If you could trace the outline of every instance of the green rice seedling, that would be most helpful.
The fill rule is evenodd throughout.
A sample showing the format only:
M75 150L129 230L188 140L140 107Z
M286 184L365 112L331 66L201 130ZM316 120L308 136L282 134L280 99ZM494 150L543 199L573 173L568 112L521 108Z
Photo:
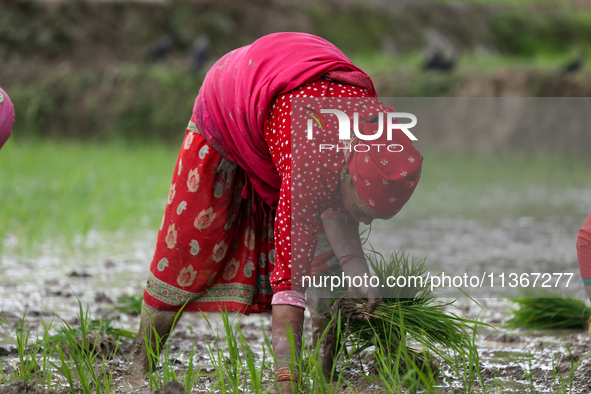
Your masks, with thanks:
M237 316L231 320L227 311L220 311L226 336L225 341L225 346L220 338L219 333L214 330L209 320L203 315L213 334L215 339L213 345L208 342L207 344L209 356L215 370L216 384L218 390L222 393L239 393L245 390L246 386L246 380L241 378L240 372L243 368L238 342L238 334L234 323ZM227 356L224 348L227 347ZM240 389L241 383L243 387Z
M292 391L294 391L296 383L299 388L303 388L306 381L307 374L306 369L303 364L302 356L299 352L299 347L296 343L292 328L287 324L287 332L283 332L289 341L290 345L290 360L277 360L279 361L288 362L288 366L289 366L292 372L296 374L298 379L295 383L291 380ZM304 348L304 343L302 343L302 348Z
M166 345L161 362L162 368L162 377L163 385L173 380L178 380L176 373L174 369L174 364L180 353L173 358L170 353L170 347Z
M215 339L213 344L209 341L206 342L208 353L209 359L213 366L214 370L214 375L217 380L216 381L217 388L223 393L227 392L227 389L225 375L225 359L223 354L223 350L220 349L220 341L219 334L213 330L213 328L209 320L203 313L203 316L211 330L213 334Z
M570 365L568 377L568 388L569 392L572 392L574 379L574 367L575 363L573 355L570 347L567 342L565 345L570 356Z
M350 391L354 391L352 387L344 377L344 373L347 368L347 364L340 364L338 374L335 368L329 381L327 381L322 371L322 368L318 357L314 357L310 355L310 357L307 364L306 373L303 380L308 382L308 390L303 391L318 394L336 394L342 392L342 387L347 387Z
M566 343L565 345L570 356L570 367L567 374L565 378L556 365L554 360L552 360L552 369L553 375L554 389L556 393L563 393L565 394L574 392L574 386L575 372L584 361L590 357L591 357L591 353L588 353L575 362L570 346Z
M533 358L531 353L529 353L527 357L527 359L523 364L527 366L528 367L524 367L525 380L528 382L528 388L530 393L535 394L536 392L533 374L532 359Z
M541 329L551 329L570 328L583 329L587 328L587 322L591 316L591 308L586 305L581 299L565 298L561 298L555 293L546 289L522 291L523 298L508 298L516 304L520 307L512 310L512 317L505 323L508 328Z
M552 369L553 375L554 389L556 393L562 393L566 394L570 392L568 390L566 384L566 383L562 374L555 363L554 359L552 359Z
M437 381L436 376L437 366L431 354L423 347L422 351L417 350L410 347L405 336L400 337L399 332L389 327L390 331L386 333L386 337L378 338L376 335L374 357L378 361L376 365L376 371L382 383L392 392L399 392L403 386L410 392L415 393L421 388L427 391L432 390ZM405 331L404 321L401 321L401 332ZM392 347L391 344L393 340L398 343L398 347Z
M253 393L257 394L261 393L263 389L264 371L266 363L266 349L263 345L262 361L259 367L255 361L253 353L250 347L246 341L245 337L240 327L238 327L238 333L240 337L240 344L242 356L245 359L246 367L242 363L243 369L243 373L249 376L250 387Z
M591 353L587 353L576 362L574 360L571 350L567 343L567 348L571 357L571 366L569 372L569 379L570 387L569 392L572 392L574 381L575 376L575 372L584 361L591 357Z
M351 387L348 382L344 379L344 372L348 366L352 359L347 357L347 347L341 347L342 354L338 350L335 356L336 360L342 359L345 361L340 364L338 374L336 370L337 364L335 364L330 377L330 381L326 382L322 369L318 364L318 360L320 360L320 348L323 340L329 333L330 321L329 325L322 334L318 341L317 345L312 356L309 358L315 362L315 370L316 380L320 381L322 388L327 387L329 390L323 390L320 392L332 393L336 393L342 382L345 382L347 386L351 389ZM337 344L342 342L344 338L343 332L341 330L341 326L337 321L337 326L335 338ZM330 383L335 382L334 389Z
M291 359L296 361L291 361L290 366L298 378L297 384L301 393L328 394L335 394L340 392L340 388L344 385L352 390L351 386L344 378L344 373L349 364L350 358L347 357L345 347L341 347L335 355L335 361L341 360L339 367L340 371L336 371L337 363L335 362L329 381L325 378L321 365L321 352L322 342L329 333L330 328L328 326L320 337L315 347L308 346L305 335L303 338L301 357L298 352L291 328L288 326L288 331L284 333L290 342ZM264 340L266 345L270 350L271 355L277 365L277 360L273 352L271 342L263 330ZM343 338L343 334L340 329L341 325L337 323L336 328L335 339L338 344ZM292 390L296 384L292 383ZM341 318L338 315L336 319Z
M271 340L264 329L262 329L263 341L264 345L263 346L267 349L269 349L269 353L271 357L274 361L276 366L277 364L277 362L272 345L272 341Z
M480 387L485 387L484 378L482 375L482 371L480 367L478 348L476 346L472 346L469 350L468 358L468 362L461 364L462 371L461 375L463 384L463 387L472 387L477 381ZM472 331L472 344L476 344L477 338L477 326L475 325ZM479 315L475 320L478 321L479 319Z
M505 391L503 382L500 377L498 370L496 370L496 378L492 380L492 382L487 386L483 388L485 388L484 392L487 393L503 394Z
M191 391L194 385L200 378L202 376L201 371L201 365L196 370L194 365L195 347L195 336L193 332L193 328L189 327L193 341L191 345L191 352L189 356L189 361L183 377L183 382L185 389L185 394L189 394Z
M394 349L399 349L395 355L402 360L396 365L405 367L396 372L408 377L413 376L426 387L433 387L433 377L428 374L436 371L430 361L436 356L448 364L454 372L471 385L476 378L479 363L473 334L480 322L462 318L453 313L441 310L449 306L453 306L453 302L438 302L431 295L427 283L418 279L404 287L385 288L382 294L384 301L378 304L372 313L366 313L366 301L346 294L336 299L331 309L331 315L342 314L341 324L348 344L356 344L353 353L359 352L372 346ZM373 251L368 257L369 265L383 284L388 276L411 278L425 277L424 260L418 262L402 252L394 253L388 261L378 252ZM420 344L422 357L416 357L416 352L407 346L408 341ZM363 314L363 319L356 318Z
M26 317L27 310L25 309L23 316L17 323L14 328L17 344L17 348L19 360L19 364L16 373L16 377L26 383L30 382L32 377L38 373L40 368L34 356L39 352L41 346L38 342L32 345L32 349L28 349L28 346L30 334L30 329L27 329L26 322L27 322Z
M1 315L0 316L0 327L5 326L9 326L9 324L5 317ZM4 337L5 336L4 334L0 334L0 336Z
M111 325L114 319L89 319L85 320L87 326L83 328L81 323L80 327L73 327L65 326L59 329L58 333L48 338L51 342L60 343L65 343L69 334L72 334L78 337L80 337L85 333L92 331L98 331L111 336L116 340L121 338L136 339L137 334L131 331L113 327Z
M201 366L194 372L194 344L192 344L191 352L189 358L189 362L183 379L183 383L185 388L185 394L189 394L191 391L193 386L198 379L201 375Z
M50 358L55 352L57 345L50 341L49 331L53 323L52 319L48 325L42 320L41 322L43 326L43 335L41 339L37 339L37 343L39 344L41 349L40 366L40 372L38 376L36 373L36 379L37 387L43 389L50 390L53 376L53 370L50 362Z
M82 304L79 300L79 315L80 327L76 329L71 328L66 321L62 319L64 326L65 345L63 345L67 350L67 357L62 349L62 345L57 347L60 365L53 364L66 378L69 384L71 393L77 392L79 390L86 394L96 393L101 394L106 393L110 393L112 381L112 370L109 370L105 355L103 355L99 364L98 373L95 367L100 353L97 348L97 343L101 329L100 325L96 333L95 339L93 343L88 329L90 321L89 309L83 310ZM118 341L112 350L112 354L116 352L118 345Z
M226 335L226 345L228 349L228 356L229 362L224 363L225 367L225 374L230 386L237 390L240 384L240 370L242 366L240 351L238 343L238 337L237 328L238 324L234 325L234 323L238 316L238 313L231 321L227 311L223 311L221 315Z
M57 347L58 356L60 361L60 365L53 363L52 364L65 378L72 392L75 386L75 377L72 371L71 362L66 356L63 351L61 347Z

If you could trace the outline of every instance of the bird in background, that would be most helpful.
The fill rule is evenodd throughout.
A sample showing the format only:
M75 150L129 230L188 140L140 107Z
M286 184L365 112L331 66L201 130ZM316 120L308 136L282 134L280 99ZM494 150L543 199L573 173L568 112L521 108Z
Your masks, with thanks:
M584 50L580 50L577 56L573 59L572 59L566 64L560 70L562 74L570 74L574 73L578 71L583 67L586 55L585 51Z
M455 48L453 42L442 33L436 29L432 28L427 28L424 32L424 36L426 47L426 58L421 68L426 71L430 70L442 72L451 71L456 65L458 56L458 52Z
M163 37L156 43L147 50L144 57L145 61L150 62L156 62L165 59L175 45L177 40L175 38L172 34L168 34Z
M458 52L455 50L449 57L441 50L435 50L428 55L426 60L423 66L423 70L431 70L444 72L446 71L450 71L456 66L458 58Z
M195 72L199 71L203 67L205 63L208 59L210 55L211 50L211 46L209 38L205 35L199 35L193 42L190 49L189 56L189 67L190 71Z

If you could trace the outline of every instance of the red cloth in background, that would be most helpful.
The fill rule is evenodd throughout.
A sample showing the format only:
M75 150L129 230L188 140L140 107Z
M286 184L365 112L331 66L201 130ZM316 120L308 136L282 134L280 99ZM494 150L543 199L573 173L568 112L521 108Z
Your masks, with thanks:
M581 275L583 279L591 279L591 212L578 233L577 238L576 246L577 250L577 257ZM584 285L591 285L587 283Z
M14 107L10 99L4 90L0 87L0 149L11 135L12 127L15 120L15 114Z

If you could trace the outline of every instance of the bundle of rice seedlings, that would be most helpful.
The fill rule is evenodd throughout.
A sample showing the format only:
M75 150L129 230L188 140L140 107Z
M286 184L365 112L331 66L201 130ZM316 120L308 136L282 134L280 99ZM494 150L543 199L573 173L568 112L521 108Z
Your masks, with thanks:
M519 308L511 310L512 316L505 325L509 328L542 329L561 329L565 328L584 329L588 328L588 322L591 317L591 308L587 306L583 300L571 298L562 298L560 295L546 289L531 290L522 291L522 298L508 298L519 306Z
M474 339L477 321L462 318L453 313L443 311L454 302L440 302L433 297L426 281L420 282L407 281L406 287L381 287L380 291L383 298L372 313L366 313L366 301L349 295L343 295L335 300L330 311L334 322L339 321L347 343L355 354L372 346L394 358L395 366L401 368L397 373L406 374L410 367L423 372L427 370L435 374L437 369L434 355L446 362L456 373L461 374L470 369L470 374L475 374L479 361ZM383 285L388 277L424 277L425 272L424 261L416 261L403 252L393 253L388 261L378 252L372 251L368 258L370 266ZM418 344L418 348L409 347L409 341Z

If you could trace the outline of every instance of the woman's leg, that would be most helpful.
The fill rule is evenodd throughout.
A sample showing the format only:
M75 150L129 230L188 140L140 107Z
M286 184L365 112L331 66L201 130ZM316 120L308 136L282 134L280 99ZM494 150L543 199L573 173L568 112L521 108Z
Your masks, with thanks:
M324 334L330 322L330 318L325 317L329 310L331 294L328 290L312 287L307 290L307 303L311 317L312 323L313 345L314 350L320 344L321 369L327 382L331 382L331 376L333 372L334 363L334 359L336 351L336 339L333 334L329 332Z
M149 346L156 354L160 354L166 341L171 333L176 316L182 312L166 311L159 310L147 305L144 300L142 306L141 319L133 354L133 362L142 369L144 373L149 372L150 366L150 358L146 346Z
M272 316L272 344L277 364L276 368L292 367L298 363L301 354L304 316L304 309L302 308L290 305L273 305ZM297 381L288 381L278 382L281 392L286 394L291 393L296 393L298 388ZM292 345L290 340L287 336L290 330L293 334L294 346L296 360L292 360Z

